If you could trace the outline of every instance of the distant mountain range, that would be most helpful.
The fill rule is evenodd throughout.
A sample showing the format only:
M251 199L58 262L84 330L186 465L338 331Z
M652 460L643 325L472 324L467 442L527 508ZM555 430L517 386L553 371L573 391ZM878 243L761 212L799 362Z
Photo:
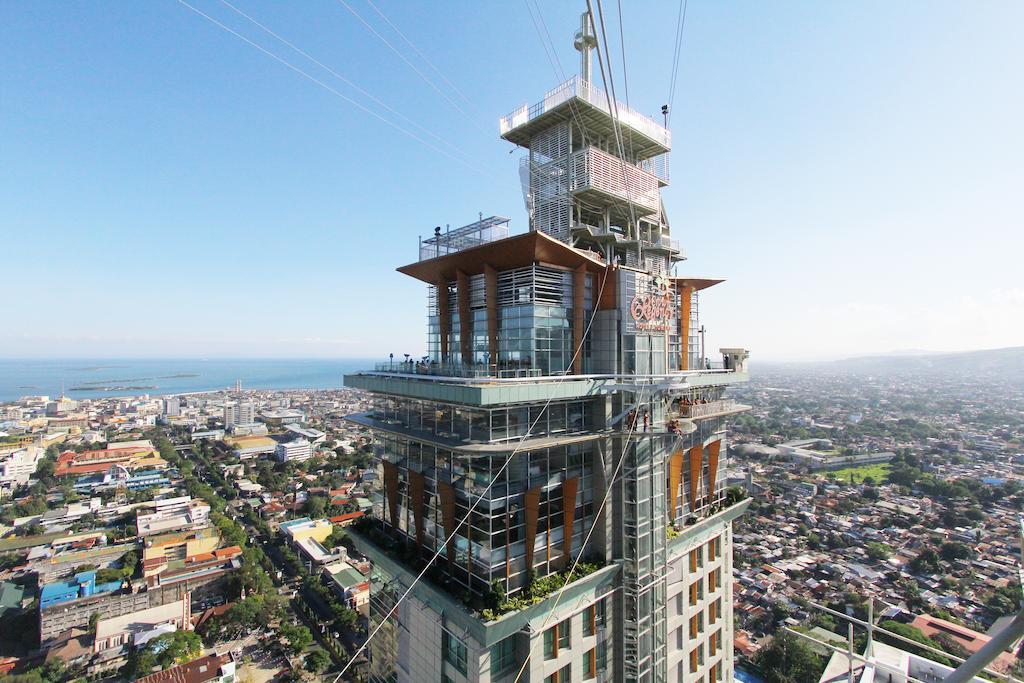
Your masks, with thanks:
M926 374L1000 376L1007 379L1024 381L1024 346L1017 347L950 353L906 352L895 352L891 354L864 356L824 362L781 364L764 364L779 369L788 368L864 374L904 374Z

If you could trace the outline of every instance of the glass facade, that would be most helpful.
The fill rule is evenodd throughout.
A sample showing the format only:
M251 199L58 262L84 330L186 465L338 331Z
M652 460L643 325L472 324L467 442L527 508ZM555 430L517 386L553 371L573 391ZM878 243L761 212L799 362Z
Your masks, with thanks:
M495 373L519 370L533 370L542 375L562 374L571 369L574 350L574 281L572 271L535 265L499 273L497 277L497 300L494 305L497 315L497 358L491 358L489 343L488 309L484 291L486 286L482 276L468 277L471 320L471 358L463 358L461 343L462 322L458 302L458 282L449 282L447 296L450 322L448 331L443 330L438 302L439 290L431 286L429 296L427 346L429 363L439 364L494 366ZM593 275L586 274L583 302L585 326L593 312ZM448 359L443 358L441 336L447 333ZM589 356L585 347L583 363L585 372Z
M411 482L412 476L423 476L422 507L424 552L438 552L447 559L444 489L452 491L453 519L460 521L467 517L470 507L479 500L467 524L452 532L454 556L447 568L450 578L480 596L488 592L493 581L499 581L509 595L522 590L532 570L534 576L542 576L560 568L566 533L570 534L574 554L582 550L583 538L594 517L594 488L592 480L595 452L592 443L585 442L520 452L503 468L511 453L475 454L460 452L431 443L378 432L374 444L380 460L398 466L399 478L396 493L397 522L391 527L415 541L417 533ZM528 532L523 497L529 490L537 499L531 567L526 567ZM375 496L376 516L391 521L386 492ZM571 494L573 528L566 530L566 502Z
M705 670L704 651L668 645L667 631L670 596L681 626L690 626L690 606L720 596L730 570L708 565L730 550L727 533L717 532L726 542L686 559L704 525L687 528L721 509L726 471L723 418L731 409L722 392L735 379L711 372L700 344L698 291L720 281L675 277L674 265L685 258L671 234L659 193L667 178L668 131L635 113L606 112L585 79L551 90L537 108L523 108L501 122L503 138L530 150L521 171L529 182L530 233L456 252L426 249L427 259L400 269L428 285L426 356L380 368L357 385L376 393L371 412L352 420L372 428L379 481L371 530L378 548L416 573L432 562L423 576L435 587L462 598L485 629L501 628L498 643L467 628L471 674L506 676L532 656L529 679L563 683L576 678L668 683L671 669ZM534 619L535 608L491 622L503 596L514 596L578 561L616 564L569 589L589 592L590 606L563 607L540 627L504 630L506 619ZM467 670L467 644L445 633L441 670L430 673L462 680ZM721 372L744 372L745 350L728 348ZM428 622L392 633L410 643L417 629L430 633L429 647L437 647L436 625ZM576 97L587 103L585 120L568 121L562 104ZM694 621L695 632L724 628L717 614ZM611 127L628 137L629 156L607 136ZM731 653L731 636L714 639L713 651ZM427 246L443 243L440 231Z
M585 433L593 429L593 403L587 400L553 401L547 404L514 404L493 408L482 408L385 396L374 398L373 408L369 416L392 428L414 431L411 436L424 438L434 436L463 443L499 443L514 439L521 439L529 432L531 436L556 436Z

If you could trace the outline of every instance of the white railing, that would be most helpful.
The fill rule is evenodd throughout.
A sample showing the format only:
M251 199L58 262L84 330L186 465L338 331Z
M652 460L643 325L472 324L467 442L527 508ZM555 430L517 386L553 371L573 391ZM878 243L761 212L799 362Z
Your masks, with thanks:
M670 176L669 153L664 153L641 161L638 166L643 170L655 176L666 184L670 182Z
M612 195L655 212L660 211L660 196L657 178L635 166L594 147L587 147L572 154L570 161L570 190L574 191L592 188Z
M735 400L727 399L722 400L712 401L707 403L682 406L680 412L681 416L685 418L698 418L734 410L737 404Z
M443 363L415 361L390 361L375 364L374 371L401 374L410 374L446 377L486 378L516 379L541 377L542 373L540 368L506 364L475 364Z
M671 250L676 251L680 251L680 246L679 241L668 236L661 236L656 243L662 247Z
M455 253L460 251L507 238L509 230L508 226L509 218L494 216L460 228L443 232L438 232L426 239L420 238L419 260L425 260Z
M578 75L546 93L543 100L531 106L524 105L500 119L499 124L501 135L523 125L575 97L580 99L612 116L608 104L609 100L604 91L584 80ZM615 103L620 124L626 125L667 148L671 147L671 133L652 119L619 102Z

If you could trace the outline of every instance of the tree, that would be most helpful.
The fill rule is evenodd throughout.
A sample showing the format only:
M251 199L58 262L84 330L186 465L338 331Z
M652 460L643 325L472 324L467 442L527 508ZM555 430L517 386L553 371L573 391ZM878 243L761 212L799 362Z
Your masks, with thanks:
M915 574L933 573L939 571L939 557L935 550L929 547L924 549L914 558L910 561L909 566L910 570Z
M726 491L725 500L725 504L729 506L733 505L747 498L747 492L742 486L730 486Z
M8 552L0 556L0 570L8 570L21 564L23 559L21 554L16 552Z
M254 594L234 604L222 615L209 619L204 626L203 631L207 641L213 643L221 639L233 639L243 634L257 631L280 619L283 613L283 600L274 593L267 594Z
M128 552L122 557L121 562L122 567L121 572L123 578L130 578L134 575L138 562L138 554L133 550Z
M875 561L880 561L888 558L891 554L891 548L886 544L878 542L869 542L866 546L866 551L869 558Z
M151 649L157 656L158 663L165 668L173 665L190 661L200 655L202 651L202 642L200 636L193 631L178 630L172 633L160 636L147 643L145 647Z
M1016 613L1020 608L1020 588L1015 584L998 588L990 595L986 601L986 607L996 615L1006 615Z
M340 630L343 629L352 629L358 621L358 613L354 610L345 606L336 603L332 605L332 615L334 619L334 626Z
M317 495L310 495L306 502L306 512L309 517L313 519L318 519L323 517L326 511L328 503L328 499L326 497Z
M834 617L827 613L823 613L816 615L813 621L815 625L832 632L837 632L837 623Z
M279 632L280 636L288 642L289 649L295 654L299 654L313 642L313 638L312 634L306 626L293 626L286 624L280 627Z
M305 668L314 674L318 674L326 670L330 665L331 661L327 653L322 650L317 649L309 653L305 660Z
M880 622L880 628L916 642L935 648L939 648L939 644L929 638L919 629L911 625L889 620ZM950 660L924 649L912 646L883 632L879 631L877 636L880 641L911 652L948 666L951 664Z
M782 631L770 639L769 643L760 649L754 657L754 663L760 669L768 683L810 683L818 680L825 664L823 658L813 652L803 640L787 631Z
M96 583L111 583L116 581L120 581L123 577L122 570L111 568L102 568L96 572Z
M940 554L943 559L949 562L959 559L969 559L973 554L970 548L965 544L958 542L944 542L940 549Z
M132 680L149 674L157 667L166 668L195 659L202 653L202 642L200 637L196 632L179 630L172 633L164 634L147 642L143 647L135 649L131 654L122 672Z
M326 538L322 544L326 549L332 549L342 544L347 535L342 526L334 526L330 535Z

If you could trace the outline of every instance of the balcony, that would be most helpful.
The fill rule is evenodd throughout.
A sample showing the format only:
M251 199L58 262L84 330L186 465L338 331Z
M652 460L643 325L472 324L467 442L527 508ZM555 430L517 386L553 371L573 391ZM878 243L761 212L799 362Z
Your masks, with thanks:
M732 399L724 399L709 402L690 405L681 406L679 413L681 417L688 419L701 419L726 415L745 411L750 409L750 406L743 405Z
M419 261L431 259L451 254L492 242L507 238L509 218L498 216L492 216L453 230L447 230L443 233L438 227L433 236L420 240L419 255Z
M569 162L569 190L584 199L602 204L632 202L636 215L649 215L660 212L661 202L658 179L653 175L612 155L593 147L588 147L571 154ZM622 209L628 215L628 209Z
M499 120L499 126L502 137L516 144L528 147L530 139L536 132L561 121L575 120L588 130L610 136L614 133L614 118L609 107L609 98L604 91L584 80L578 75L547 92L542 101L532 105L524 105ZM620 102L615 102L615 108L617 112L624 145L640 158L644 159L666 153L671 149L671 133L664 127Z
M375 364L374 371L381 372L455 378L486 378L509 379L534 378L541 377L542 373L540 368L509 364L476 364L444 363L413 361L393 361Z
M638 165L642 170L653 175L658 178L662 186L668 185L670 181L670 176L669 155L666 153L642 160Z
M681 248L678 240L672 238L666 235L655 237L652 241L645 241L645 245L647 249L669 253L681 254Z
M574 234L581 234L596 240L603 241L626 242L634 241L620 230L602 226L591 225L586 223L574 222L572 228Z

